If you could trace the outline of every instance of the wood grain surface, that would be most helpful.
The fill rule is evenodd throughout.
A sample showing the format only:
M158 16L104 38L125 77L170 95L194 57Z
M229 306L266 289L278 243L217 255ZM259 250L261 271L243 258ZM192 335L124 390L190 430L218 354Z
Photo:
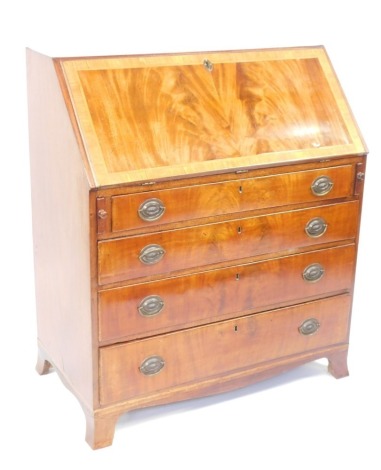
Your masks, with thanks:
M212 72L207 72L202 65L153 68L81 71L79 77L103 154L108 154L106 165L110 172L131 171L137 166L141 169L273 152L349 144L349 137L320 66L315 59L233 64L215 64Z
M182 188L117 196L111 198L111 231L116 232L138 228L142 228L224 214L236 213L253 210L307 202L314 202L349 197L353 195L353 191L355 176L355 165L346 165L316 170L300 171L261 177L241 179L232 181L225 181L218 183L187 186ZM139 215L139 206L152 198L158 199L166 210L160 219L152 221L145 221ZM312 192L311 187L314 181L323 176L329 177L333 184L332 190L326 195L318 196ZM99 220L103 224L105 220Z
M100 383L101 403L106 404L141 396L185 383L192 383L206 378L224 374L275 359L324 347L347 343L351 298L348 294L319 301L227 321L133 342L100 348ZM160 356L165 362L163 369L155 375L147 376L140 372L139 367L149 356ZM306 336L299 333L299 328L304 321L314 317L321 326L315 334Z
M113 184L221 170L228 167L252 166L311 158L367 152L323 47L282 51L251 51L236 53L193 54L178 56L146 57L141 59L125 57L82 60L61 60L62 70L68 85L78 122L96 180L100 184ZM205 58L214 64L210 71L203 65Z
M356 239L359 210L358 201L344 203L299 210L289 211L186 228L159 232L146 235L127 237L98 242L98 276L100 285L131 279L148 278L156 275L173 273L192 268L201 267L211 264L248 258L261 254L291 250L335 241ZM153 244L162 247L165 251L163 258L155 264L147 265L140 261L139 256L144 248ZM324 219L328 227L325 233L318 238L311 238L305 233L305 228L309 221L319 216Z
M287 303L298 302L318 296L329 295L351 289L353 280L355 245L316 251L221 269L208 271L203 273L100 291L99 296L99 333L101 342L127 340L145 337L194 325L236 316ZM162 310L155 316L144 316L140 314L138 308L143 299L154 295L160 297L164 305ZM302 274L307 267L318 262L324 269L323 277L318 282L308 282L304 280Z

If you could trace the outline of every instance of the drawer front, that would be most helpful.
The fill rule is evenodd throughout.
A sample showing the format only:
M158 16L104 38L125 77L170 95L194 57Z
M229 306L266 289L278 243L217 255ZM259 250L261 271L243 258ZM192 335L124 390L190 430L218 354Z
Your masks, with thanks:
M100 285L120 281L169 273L216 263L249 258L257 255L312 246L317 243L325 243L355 238L357 233L358 213L358 201L351 202L261 216L156 233L146 235L122 238L98 242L98 280ZM313 236L306 234L307 227Z
M351 289L353 279L355 252L354 245L322 250L234 267L214 270L192 275L101 291L99 295L99 340L104 341L133 339L195 325L251 312L282 303L288 303L300 301L317 296Z
M350 308L350 295L343 295L301 305L249 316L128 343L100 348L100 397L102 405L162 391L171 387L198 381L222 374L227 374L235 370L249 368L258 364L320 348L347 343Z
M148 192L137 194L116 196L112 197L112 231L115 232L155 225L185 221L200 218L292 204L349 197L353 195L354 165L345 165L337 167L303 171L253 178L165 190Z

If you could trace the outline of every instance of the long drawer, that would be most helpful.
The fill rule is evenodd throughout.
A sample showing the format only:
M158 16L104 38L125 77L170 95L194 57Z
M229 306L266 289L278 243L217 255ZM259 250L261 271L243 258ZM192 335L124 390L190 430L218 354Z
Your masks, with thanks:
M100 291L98 307L99 319L99 341L104 341L134 339L199 324L244 314L249 311L260 310L270 305L285 304L350 289L353 280L355 245L339 247L321 250L222 269L207 271L202 273Z
M184 221L223 214L237 213L245 211L308 202L349 197L353 195L354 173L355 169L354 165L344 165L335 167L301 171L281 174L198 185L127 195L112 196L112 231L116 232L143 227Z
M249 258L257 255L312 246L317 243L325 243L356 238L359 210L358 200L350 202L264 215L254 217L136 236L107 240L98 242L98 281L100 285L168 273L229 261Z
M137 341L100 348L100 399L102 404L108 404L158 392L176 386L203 380L215 376L250 367L273 360L333 345L347 343L350 309L350 295L342 295L318 301L239 318Z

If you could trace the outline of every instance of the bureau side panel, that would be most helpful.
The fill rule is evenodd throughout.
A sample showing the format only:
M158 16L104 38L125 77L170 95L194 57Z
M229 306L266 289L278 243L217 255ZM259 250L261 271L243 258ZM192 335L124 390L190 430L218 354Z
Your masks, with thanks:
M90 186L54 67L53 61L49 58L28 50L27 55L29 120L34 249L36 299L39 345L66 383L84 404L93 406L93 365L91 307L90 226Z

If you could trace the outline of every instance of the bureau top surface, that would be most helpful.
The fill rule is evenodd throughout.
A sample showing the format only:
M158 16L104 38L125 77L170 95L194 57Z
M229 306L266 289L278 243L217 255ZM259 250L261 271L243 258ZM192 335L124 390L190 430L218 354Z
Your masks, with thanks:
M89 170L95 186L102 186L167 179L200 174L204 174L331 157L366 153L366 148L326 53L323 47L161 55L55 59L57 70L67 91L65 96L84 148Z

